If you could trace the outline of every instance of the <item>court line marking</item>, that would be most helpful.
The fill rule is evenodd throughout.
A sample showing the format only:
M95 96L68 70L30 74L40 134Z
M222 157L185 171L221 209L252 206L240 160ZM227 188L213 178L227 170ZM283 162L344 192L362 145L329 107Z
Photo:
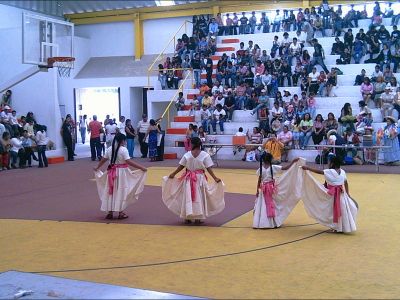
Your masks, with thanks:
M215 255L178 260L167 261L155 263L140 264L134 265L117 266L111 267L86 268L78 269L51 270L35 271L30 272L28 271L24 271L34 274L59 273L73 272L96 271L106 270L125 269L137 268L158 266L174 264L190 262L195 261L206 260L218 258L234 256L249 253L275 248L295 243L315 237L328 232L331 230L325 230L308 236L293 240L273 245L256 248L234 252L227 253L223 254Z

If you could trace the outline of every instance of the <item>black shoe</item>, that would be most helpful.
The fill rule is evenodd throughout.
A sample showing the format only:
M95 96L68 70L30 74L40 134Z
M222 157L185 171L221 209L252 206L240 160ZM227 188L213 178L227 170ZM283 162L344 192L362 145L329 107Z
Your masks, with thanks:
M70 158L70 159L67 160L69 161L74 161L74 158Z
M91 158L93 159L90 160L95 161L96 159Z

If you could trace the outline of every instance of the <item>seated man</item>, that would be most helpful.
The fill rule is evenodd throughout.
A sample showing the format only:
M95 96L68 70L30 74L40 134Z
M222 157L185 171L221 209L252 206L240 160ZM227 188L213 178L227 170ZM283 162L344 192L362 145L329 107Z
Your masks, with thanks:
M279 164L281 163L281 159L284 147L284 144L278 140L275 133L270 133L269 136L268 140L265 142L263 146L266 151L271 154L273 158L272 161L273 164Z
M213 113L212 125L213 133L216 134L217 134L216 125L219 124L220 130L220 134L224 134L224 122L226 118L226 113L223 109L221 104L217 104L216 107L216 108Z
M343 53L345 46L343 42L337 37L335 39L335 43L333 43L331 53L331 55L341 55Z

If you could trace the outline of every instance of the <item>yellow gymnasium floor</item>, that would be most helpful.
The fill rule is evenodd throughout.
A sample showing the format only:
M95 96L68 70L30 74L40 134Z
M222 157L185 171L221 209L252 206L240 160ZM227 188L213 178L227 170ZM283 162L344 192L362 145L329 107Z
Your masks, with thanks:
M145 289L210 298L400 298L400 197L398 192L400 175L374 174L348 174L351 194L359 203L358 231L354 234L341 234L327 233L325 228L317 224L305 214L301 201L283 228L270 230L255 230L251 228L252 218L251 211L219 227L149 225L4 219L0 219L0 272L16 270ZM254 195L256 180L253 170L216 169L216 173L224 180L228 192ZM161 177L168 174L173 168L153 168L149 169L147 185L159 186ZM95 189L94 181L87 180L87 189Z

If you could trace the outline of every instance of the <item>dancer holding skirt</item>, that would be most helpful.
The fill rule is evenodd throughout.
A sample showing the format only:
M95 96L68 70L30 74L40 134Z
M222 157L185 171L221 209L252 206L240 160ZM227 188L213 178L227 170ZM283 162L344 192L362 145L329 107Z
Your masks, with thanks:
M280 227L301 198L301 170L298 166L305 165L305 160L297 158L289 165L285 167L276 165L272 165L272 154L264 152L260 159L260 167L257 171L258 178L256 198L253 219L253 228L273 228ZM288 169L288 171L278 178L277 176Z
M345 171L341 167L339 157L333 156L329 164L329 168L322 171L306 166L302 166L303 170L310 171L319 174L324 175L325 179L325 185L320 184L308 171L304 176L303 181L303 194L302 199L307 213L319 223L330 228L336 232L343 232L347 233L356 231L356 220L358 209L358 204L350 197L347 179Z
M187 224L193 221L197 224L202 223L204 219L213 215L220 213L225 207L224 196L224 184L214 173L212 169L213 163L209 154L201 150L201 140L197 137L191 138L191 146L192 150L188 152L182 157L176 170L167 177L163 177L162 188L162 199L166 206L175 214L184 219ZM206 169L213 179L216 183L208 183L205 171ZM185 168L187 168L181 177L175 178L178 173Z
M118 212L118 219L124 219L129 217L124 212L124 211L128 205L137 201L140 193L143 192L147 169L131 160L126 145L126 136L118 132L113 139L112 146L107 149L105 155L101 160L96 168L94 169L98 192L101 202L101 210L108 212L106 219L113 219L113 212ZM99 170L103 164L109 160L110 162L106 173ZM133 171L129 169L129 166L138 169Z

